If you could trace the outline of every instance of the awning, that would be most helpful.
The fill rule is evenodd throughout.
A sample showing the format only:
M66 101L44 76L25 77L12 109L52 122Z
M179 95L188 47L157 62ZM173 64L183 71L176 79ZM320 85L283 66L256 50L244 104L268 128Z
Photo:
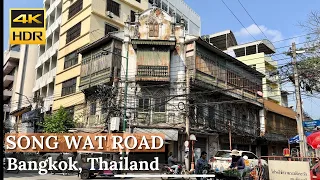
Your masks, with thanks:
M153 128L155 129L147 128L134 128L133 132L136 133L146 133L151 134L149 133L154 134L164 134L165 136L165 140L168 141L178 141L178 130L172 129L159 129Z
M23 107L14 111L11 112L10 115L17 116L15 117L22 115L22 114L31 110L31 106L26 106L28 107Z

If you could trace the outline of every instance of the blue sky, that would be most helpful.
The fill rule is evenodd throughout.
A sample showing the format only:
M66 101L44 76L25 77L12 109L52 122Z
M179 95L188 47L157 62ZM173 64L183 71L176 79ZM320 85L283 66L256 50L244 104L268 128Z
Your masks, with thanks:
M309 12L313 10L320 10L320 0L314 0L295 1L289 0L270 0L266 1L248 0L240 0L243 5L253 18L257 24L264 33L272 42L297 36L302 35L307 33L298 25L298 23L306 20ZM201 16L202 26L202 34L210 34L228 29L232 30L234 32L238 42L239 43L254 41L250 34L256 39L266 38L264 36L244 10L237 0L223 0L247 29L250 33L249 35L247 32L220 0L185 0L185 2ZM9 20L9 8L14 8L43 7L43 0L4 0L4 48L7 49ZM320 114L318 110L320 107L320 97L314 99L303 95L303 108L314 118L320 118ZM278 53L283 52L288 50L288 47L282 48L278 48L289 45L294 41L300 43L305 41L304 37L283 41L281 41L274 44L276 46ZM278 61L278 64L283 64L288 62L290 60L281 60L285 56L278 55L273 58ZM283 90L293 91L292 86L286 85ZM291 105L294 105L294 99L292 95L288 97Z

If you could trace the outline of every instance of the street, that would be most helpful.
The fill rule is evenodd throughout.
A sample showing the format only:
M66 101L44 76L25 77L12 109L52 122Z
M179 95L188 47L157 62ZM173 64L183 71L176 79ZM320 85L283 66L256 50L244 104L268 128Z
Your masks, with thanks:
M20 180L24 179L40 180L80 180L80 178L75 175L70 175L64 176L61 174L51 175L53 174L41 175L40 175L36 172L21 172L17 174L13 172L9 172L11 173L5 173L4 175L4 179L9 180ZM145 179L143 180L152 179L162 179L160 178L155 178L149 177L151 178L144 178L138 177L136 178L125 178L128 179L132 180ZM121 178L116 178L98 177L94 179L106 179L111 180L115 179L119 179Z

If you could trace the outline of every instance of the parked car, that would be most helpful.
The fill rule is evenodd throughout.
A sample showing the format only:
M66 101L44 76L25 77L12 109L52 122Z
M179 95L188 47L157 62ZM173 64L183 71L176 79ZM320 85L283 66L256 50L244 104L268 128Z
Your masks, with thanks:
M223 171L227 169L231 164L232 157L231 156L231 151L229 150L220 150L214 155L216 156L211 157L209 161L209 164L211 164L212 169L216 171ZM243 158L244 156L246 166L250 167L254 167L258 165L259 163L259 158L253 153L249 151L239 151L240 154ZM266 160L261 159L261 164L265 167L269 166L268 165Z

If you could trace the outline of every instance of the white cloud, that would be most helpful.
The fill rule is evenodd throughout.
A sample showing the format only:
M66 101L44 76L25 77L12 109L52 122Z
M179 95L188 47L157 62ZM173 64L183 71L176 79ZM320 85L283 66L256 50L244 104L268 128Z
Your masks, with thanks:
M257 39L257 40L265 38L262 33L263 32L268 38L271 42L278 41L283 39L283 36L281 32L277 30L269 29L263 25L259 25L259 28L257 25L253 24L245 28L241 28L239 31L235 32L235 36L236 36L241 39L250 37L251 39L251 35ZM260 37L261 36L263 37Z

